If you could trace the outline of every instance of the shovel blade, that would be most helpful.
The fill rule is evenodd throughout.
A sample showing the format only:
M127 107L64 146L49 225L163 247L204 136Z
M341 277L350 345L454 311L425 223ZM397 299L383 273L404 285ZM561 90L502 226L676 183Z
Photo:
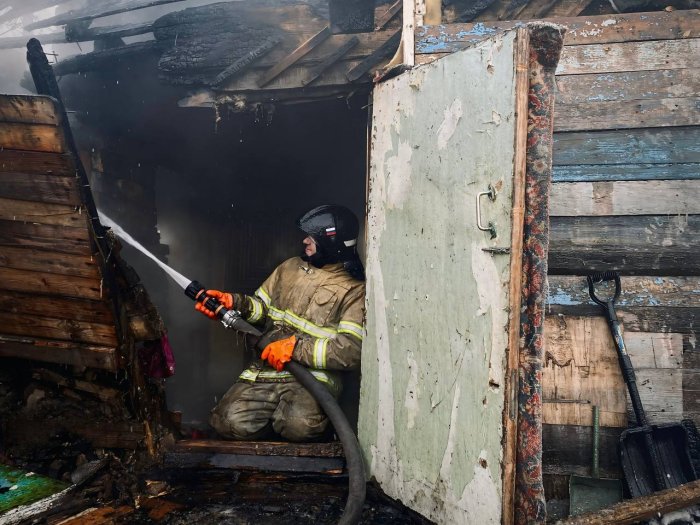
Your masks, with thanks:
M688 437L686 429L680 424L663 424L629 429L624 431L620 438L620 451L621 465L627 486L632 497L640 497L662 490L680 485L697 479L688 448ZM655 453L663 484L658 483L653 459ZM650 448L646 434L651 434L652 447Z

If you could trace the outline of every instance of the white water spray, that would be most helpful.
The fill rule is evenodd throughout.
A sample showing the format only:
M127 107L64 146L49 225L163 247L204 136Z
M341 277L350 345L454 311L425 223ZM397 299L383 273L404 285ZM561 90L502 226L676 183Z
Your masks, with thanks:
M110 227L112 231L124 241L140 251L155 262L180 286L185 290L192 280L179 273L161 261L137 241L120 226L102 212L98 210L100 221L103 225Z

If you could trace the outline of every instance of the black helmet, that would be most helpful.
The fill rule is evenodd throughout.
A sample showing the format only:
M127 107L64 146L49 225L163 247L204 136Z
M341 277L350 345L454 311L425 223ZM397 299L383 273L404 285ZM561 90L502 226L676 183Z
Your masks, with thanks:
M297 224L300 229L309 236L313 238L327 262L344 261L350 259L356 252L357 239L359 230L359 221L352 211L342 206L336 205L323 205L310 210L297 220Z

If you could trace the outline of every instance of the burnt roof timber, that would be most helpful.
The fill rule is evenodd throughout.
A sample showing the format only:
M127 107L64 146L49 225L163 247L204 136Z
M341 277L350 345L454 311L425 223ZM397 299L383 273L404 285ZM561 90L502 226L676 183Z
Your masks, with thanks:
M292 65L321 44L331 36L331 28L327 26L321 30L303 43L278 63L268 70L258 81L258 86L263 87L268 84Z
M325 71L333 65L359 43L359 39L357 37L353 36L329 55L317 66L313 68L306 79L301 81L303 86L307 86L312 83L322 75L324 71Z
M156 41L148 41L146 42L139 42L115 48L102 51L97 51L79 55L60 61L53 65L54 74L58 76L95 70L107 65L112 64L115 59L124 58L154 51L162 48L163 44Z
M402 11L403 4L403 0L397 0L394 4L390 6L382 16L376 21L375 26L375 31L383 30L387 24L398 14Z
M144 34L152 32L153 28L152 23L146 24L132 24L120 26L113 26L89 28L79 31L72 31L69 38L65 32L60 32L38 35L35 37L43 44L82 42L98 40L102 38L115 37L119 38ZM26 46L27 41L33 36L24 36L20 37L14 37L0 38L0 49L20 48Z
M184 1L184 0L119 0L107 2L99 6L95 6L77 10L73 10L47 19L41 20L25 26L25 30L30 30L59 25L64 25L69 23L95 19L121 13L138 10L154 6Z

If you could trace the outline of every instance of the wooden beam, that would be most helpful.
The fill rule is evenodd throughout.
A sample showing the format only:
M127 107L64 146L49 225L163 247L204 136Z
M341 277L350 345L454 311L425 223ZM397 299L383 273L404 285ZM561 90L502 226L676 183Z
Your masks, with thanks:
M0 173L4 173L47 174L53 174L69 176L76 176L76 169L72 156L68 154L58 154L4 149L0 149Z
M377 20L375 24L375 31L383 30L386 26L398 13L402 11L403 5L403 0L396 0L392 5L388 7L384 13Z
M89 20L160 5L183 1L183 0L116 0L111 2L69 11L55 16L26 25L24 29L28 31L51 26L64 25L69 23Z
M0 122L0 148L7 149L57 153L67 152L65 138L60 127L54 125L44 124L32 124Z
M0 267L10 268L61 275L88 278L98 281L101 277L97 261L92 255L85 255L66 254L53 251L43 251L30 248L10 246L3 246L0 252ZM4 299L0 296L0 303Z
M556 183L552 185L550 208L550 216L568 216L613 215L618 216L627 215L700 214L700 184L695 180L670 180L666 181L614 181L567 183Z
M311 70L305 80L302 81L302 85L306 86L312 83L322 75L324 71L331 67L354 47L359 43L359 39L354 36L347 40L334 51L323 59L322 62Z
M232 79L244 71L254 62L272 50L281 40L273 37L267 39L261 44L226 68L214 78L211 85L217 87Z
M700 38L680 38L675 40L629 41L614 43L575 45L568 45L564 47L556 71L556 75L574 75L596 73L682 69L697 67L697 57L700 53Z
M568 46L636 41L652 41L696 38L700 30L700 9L667 12L661 11L645 13L627 13L619 15L608 15L577 17L549 18L545 20L567 27L562 58ZM511 29L523 25L527 21L484 22L441 25L424 28L416 39L416 54L440 54L449 53L471 46L501 31Z
M93 252L91 248L90 236L86 227L78 228L52 225L28 223L11 220L0 220L0 246L25 247L60 253L92 256Z
M72 227L82 227L87 228L86 212L82 206L59 204L0 198L0 220L4 220L28 222L36 224L41 224ZM59 237L56 242L61 242Z
M21 292L30 292L95 300L100 300L104 299L100 280L73 276L68 276L0 267L0 286L5 290L11 290Z
M654 333L667 331L671 333L688 333L697 323L697 319L700 314L700 307L684 307L664 308L654 307L622 307L617 311L618 317L626 332L645 332ZM549 305L547 312L550 317L561 316L586 317L597 317L601 315L600 307L586 305L580 306L558 305Z
M556 112L557 119L554 125L554 132L571 131L580 131L684 126L696 126L700 124L700 112L696 109L700 103L700 97L688 97L686 98L664 98L648 100L613 101L565 106L560 107Z
M257 83L258 87L262 88L296 62L317 47L331 36L331 29L327 26L299 46L293 52L283 59L277 64L264 73Z
M118 60L148 53L152 53L162 49L167 44L157 41L149 41L145 42L139 42L116 48L77 55L73 57L60 61L52 66L55 76L61 76L77 73L96 70L111 64Z
M416 45L416 41L415 37L416 33L416 2L419 0L403 0L402 21L401 39L400 39L402 54L402 64L407 67L411 67L415 65Z
M345 463L344 459L336 458L303 457L289 456L267 456L243 454L221 454L199 453L195 452L187 453L170 452L165 454L164 463L165 468L194 468L198 469L207 468L244 470L258 470L284 472L313 472L331 474L343 474Z
M9 95L3 95L0 99L0 121L4 122L30 124L45 124L54 126L58 126L61 122L61 118L56 106L56 102L52 98L45 96Z
M507 363L505 378L505 404L503 412L504 435L503 440L504 445L502 501L503 514L502 525L510 525L514 524L516 462L518 439L518 405L518 371L520 367L520 322L519 315L522 298L522 256L510 257L510 275L508 293L509 309ZM529 82L529 55L530 51L529 30L517 29L515 48L515 135L514 170L512 198L511 254L522 254L525 205L525 181L526 177Z
M685 164L627 164L591 165L553 166L552 182L584 182L617 181L671 180L700 180L700 163L687 163Z
M553 162L555 166L570 165L599 165L603 169L614 168L615 164L627 165L634 164L673 164L700 163L700 150L697 146L700 142L700 127L679 127L675 128L611 130L604 130L592 132L559 132L554 135Z
M694 276L687 277L667 276L621 276L622 291L616 304L620 306L640 306L681 307L693 304L697 299L698 290L700 290L700 277ZM587 281L585 275L549 275L548 279L549 285L547 303L551 305L565 305L572 306L593 304L588 292Z
M179 452L191 452L225 454L276 456L320 457L344 458L342 443L337 442L323 443L300 443L278 442L254 441L250 442L240 441L206 440L179 440L172 451Z
M700 96L700 68L648 70L581 74L556 76L557 88L555 110L555 118L557 118L557 111L563 106L602 102L619 101L686 98Z
M0 335L0 357L13 357L54 363L116 371L118 367L117 351L115 347L107 347L32 337L21 337Z
M347 80L351 82L355 82L362 78L373 67L386 58L391 54L395 52L401 41L401 30L394 33L391 37L372 53L346 73Z
M89 344L110 347L114 347L118 344L115 325L103 325L73 320L69 320L50 317L51 312L46 312L44 316L37 316L27 317L22 311L16 313L6 313L0 312L0 334L18 337L34 337L58 340L81 344Z
M114 324L114 315L109 305L106 301L60 296L43 295L32 292L17 292L4 289L0 289L0 312L11 313L20 311L28 316L45 315L49 312L55 318L98 324Z
M700 501L700 479L671 489L662 491L643 497L627 500L600 511L588 513L557 522L558 525L601 525L606 524L625 525L637 523L649 518L664 514L687 507Z
M21 200L71 206L75 209L81 205L77 179L75 176L63 177L55 175L12 173L6 173L0 172L0 200ZM0 206L4 205L0 201Z
M670 216L665 214L656 216L627 216L553 217L551 223L550 248L548 265L550 274L586 274L591 271L610 270L619 270L625 275L700 275L700 261L697 252L700 241L700 216Z

